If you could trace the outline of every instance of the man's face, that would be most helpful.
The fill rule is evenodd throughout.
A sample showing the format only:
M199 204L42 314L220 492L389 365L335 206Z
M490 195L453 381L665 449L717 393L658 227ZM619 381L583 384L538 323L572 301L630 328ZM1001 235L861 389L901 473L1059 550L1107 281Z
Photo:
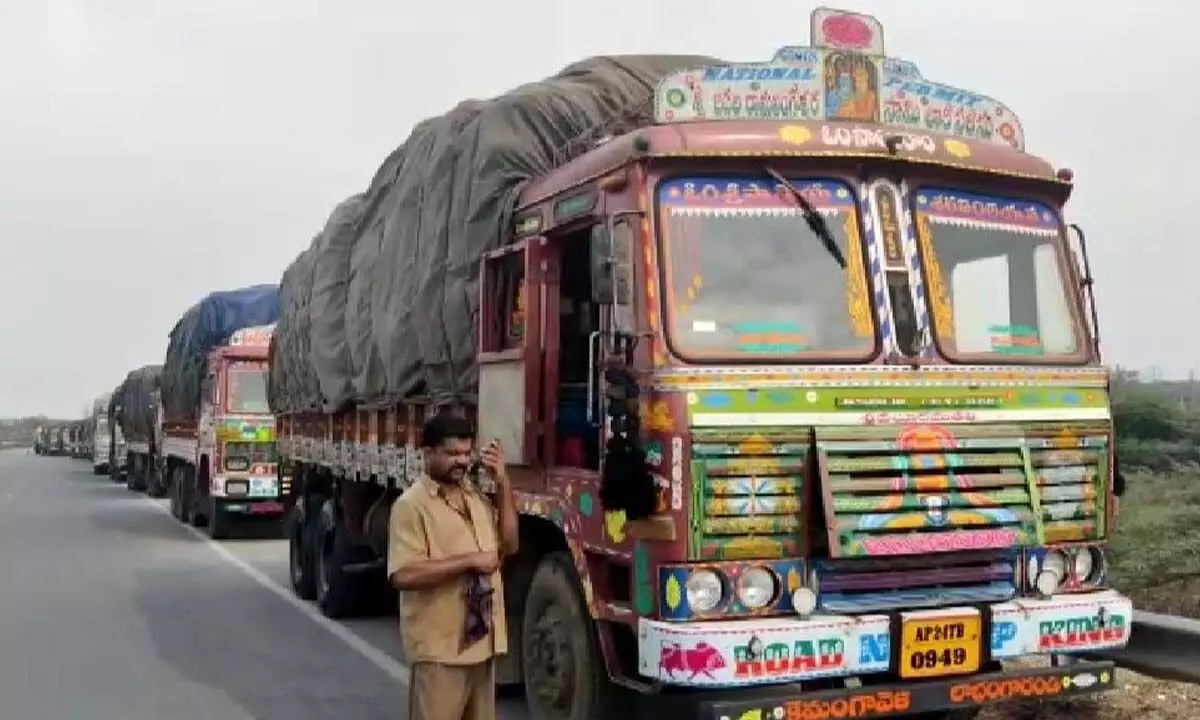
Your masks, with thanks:
M436 481L446 483L451 482L456 483L462 480L471 463L472 457L473 441L469 439L448 438L439 445L426 449L426 470L430 477Z

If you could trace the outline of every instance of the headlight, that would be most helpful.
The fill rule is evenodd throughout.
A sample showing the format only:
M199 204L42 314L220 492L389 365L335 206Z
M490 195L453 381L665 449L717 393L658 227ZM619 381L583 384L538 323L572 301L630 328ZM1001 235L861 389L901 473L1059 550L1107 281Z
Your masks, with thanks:
M1102 566L1103 559L1098 556L1099 552L1092 548L1080 548L1075 554L1072 560L1072 570L1075 577L1078 582L1083 583L1093 581L1098 569Z
M1040 563L1036 562L1030 562L1027 568L1027 577L1030 584L1043 596L1053 595L1058 589L1067 574L1067 558L1061 551L1053 550L1047 550Z
M248 492L248 483L244 480L232 480L225 483L225 491L227 495L246 495Z
M708 570L701 570L693 573L688 577L685 585L688 604L693 610L703 613L712 611L719 605L723 597L723 585L720 578L715 572Z
M776 583L774 575L764 568L756 567L745 571L737 580L737 594L740 601L745 607L751 610L757 610L767 606L776 596Z

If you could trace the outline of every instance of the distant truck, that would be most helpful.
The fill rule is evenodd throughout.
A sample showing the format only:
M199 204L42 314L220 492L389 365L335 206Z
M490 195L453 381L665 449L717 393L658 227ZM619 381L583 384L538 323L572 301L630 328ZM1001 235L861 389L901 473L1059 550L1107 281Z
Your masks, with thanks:
M163 497L166 493L166 485L157 469L158 459L161 450L160 395L161 365L148 365L131 371L113 393L110 400L110 413L115 420L113 429L123 437L125 445L120 458L126 469L126 487L133 491L144 491L152 497Z
M474 101L422 124L385 163L366 192L338 206L316 241L285 270L271 362L271 399L279 431L281 485L292 479L291 574L294 590L332 617L356 612L384 590L389 507L423 472L419 428L431 413L449 410L475 419L480 441L503 440L520 514L520 553L504 567L509 649L497 670L499 683L523 682L534 720L600 718L608 680L648 695L696 698L702 717L741 720L969 714L988 703L1103 691L1114 687L1114 665L1079 658L1130 641L1132 603L1110 586L1105 550L1114 528L1113 427L1082 235L1077 255L1064 214L1074 174L1025 151L1022 125L1010 108L985 96L926 80L913 63L883 56L883 30L874 18L820 7L812 15L812 46L787 46L763 63L731 64L705 58L625 57L578 62L557 78L492 101ZM1005 667L1004 661L1032 655L1052 660L1037 668Z
M89 422L86 418L70 422L68 429L68 455L73 459L90 459L90 443Z
M280 519L285 509L278 480L275 427L267 400L267 353L278 309L278 287L266 285L210 294L186 313L173 330L161 376L161 401L158 406L158 424L161 440L155 467L169 490L172 516L195 527L206 527L212 539L226 539L239 521Z
M124 467L123 457L124 445L119 428L115 426L110 414L111 393L99 397L93 401L93 411L90 419L91 455L93 475L107 475L119 477Z
M69 445L69 441L68 428L66 424L59 424L50 427L49 432L49 444L47 454L53 456L62 456L67 454Z

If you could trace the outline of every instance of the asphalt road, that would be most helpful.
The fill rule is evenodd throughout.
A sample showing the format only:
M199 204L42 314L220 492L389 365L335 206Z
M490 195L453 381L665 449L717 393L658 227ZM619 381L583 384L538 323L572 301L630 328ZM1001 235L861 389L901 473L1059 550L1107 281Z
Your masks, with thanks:
M41 458L22 450L0 451L0 717L16 720L295 720L405 718L406 674L394 616L340 623L322 618L310 605L294 599L288 585L286 544L280 540L236 540L215 544L171 519L164 505L92 475L89 463L61 458ZM513 720L526 716L521 700L501 701L501 718Z

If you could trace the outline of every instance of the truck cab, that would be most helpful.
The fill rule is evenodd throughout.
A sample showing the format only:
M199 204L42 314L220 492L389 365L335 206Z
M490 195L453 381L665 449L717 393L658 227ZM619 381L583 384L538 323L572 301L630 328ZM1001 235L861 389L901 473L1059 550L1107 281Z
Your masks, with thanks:
M1072 243L1064 213L1074 174L1025 151L1021 123L1011 109L991 98L926 80L912 63L884 56L880 24L871 17L819 8L813 15L813 46L781 48L767 63L699 68L665 78L656 90L655 122L610 139L526 188L514 217L514 243L488 256L481 285L478 432L506 442L522 512L522 558L511 569L510 629L537 623L506 659L521 668L535 717L582 717L601 692L588 677L602 667L612 681L651 694L668 687L693 690L713 718L828 717L829 707L871 708L871 716L960 710L1007 699L1058 696L1113 687L1111 663L1075 663L1076 655L1128 643L1133 606L1108 583L1106 550L1114 529L1113 436L1107 373L1100 363L1090 280ZM577 599L541 580L540 553L559 543L571 560ZM574 618L580 606L595 623L594 633L538 617ZM1034 655L1052 664L1032 671L1006 669L1002 662Z
M274 422L266 397L267 353L272 328L247 328L233 333L228 343L209 352L206 372L201 389L201 401L194 420L173 420L165 417L160 427L169 475L173 484L172 501L177 503L179 516L198 526L207 526L213 538L226 537L235 521L259 518L277 518L284 510L278 480Z

